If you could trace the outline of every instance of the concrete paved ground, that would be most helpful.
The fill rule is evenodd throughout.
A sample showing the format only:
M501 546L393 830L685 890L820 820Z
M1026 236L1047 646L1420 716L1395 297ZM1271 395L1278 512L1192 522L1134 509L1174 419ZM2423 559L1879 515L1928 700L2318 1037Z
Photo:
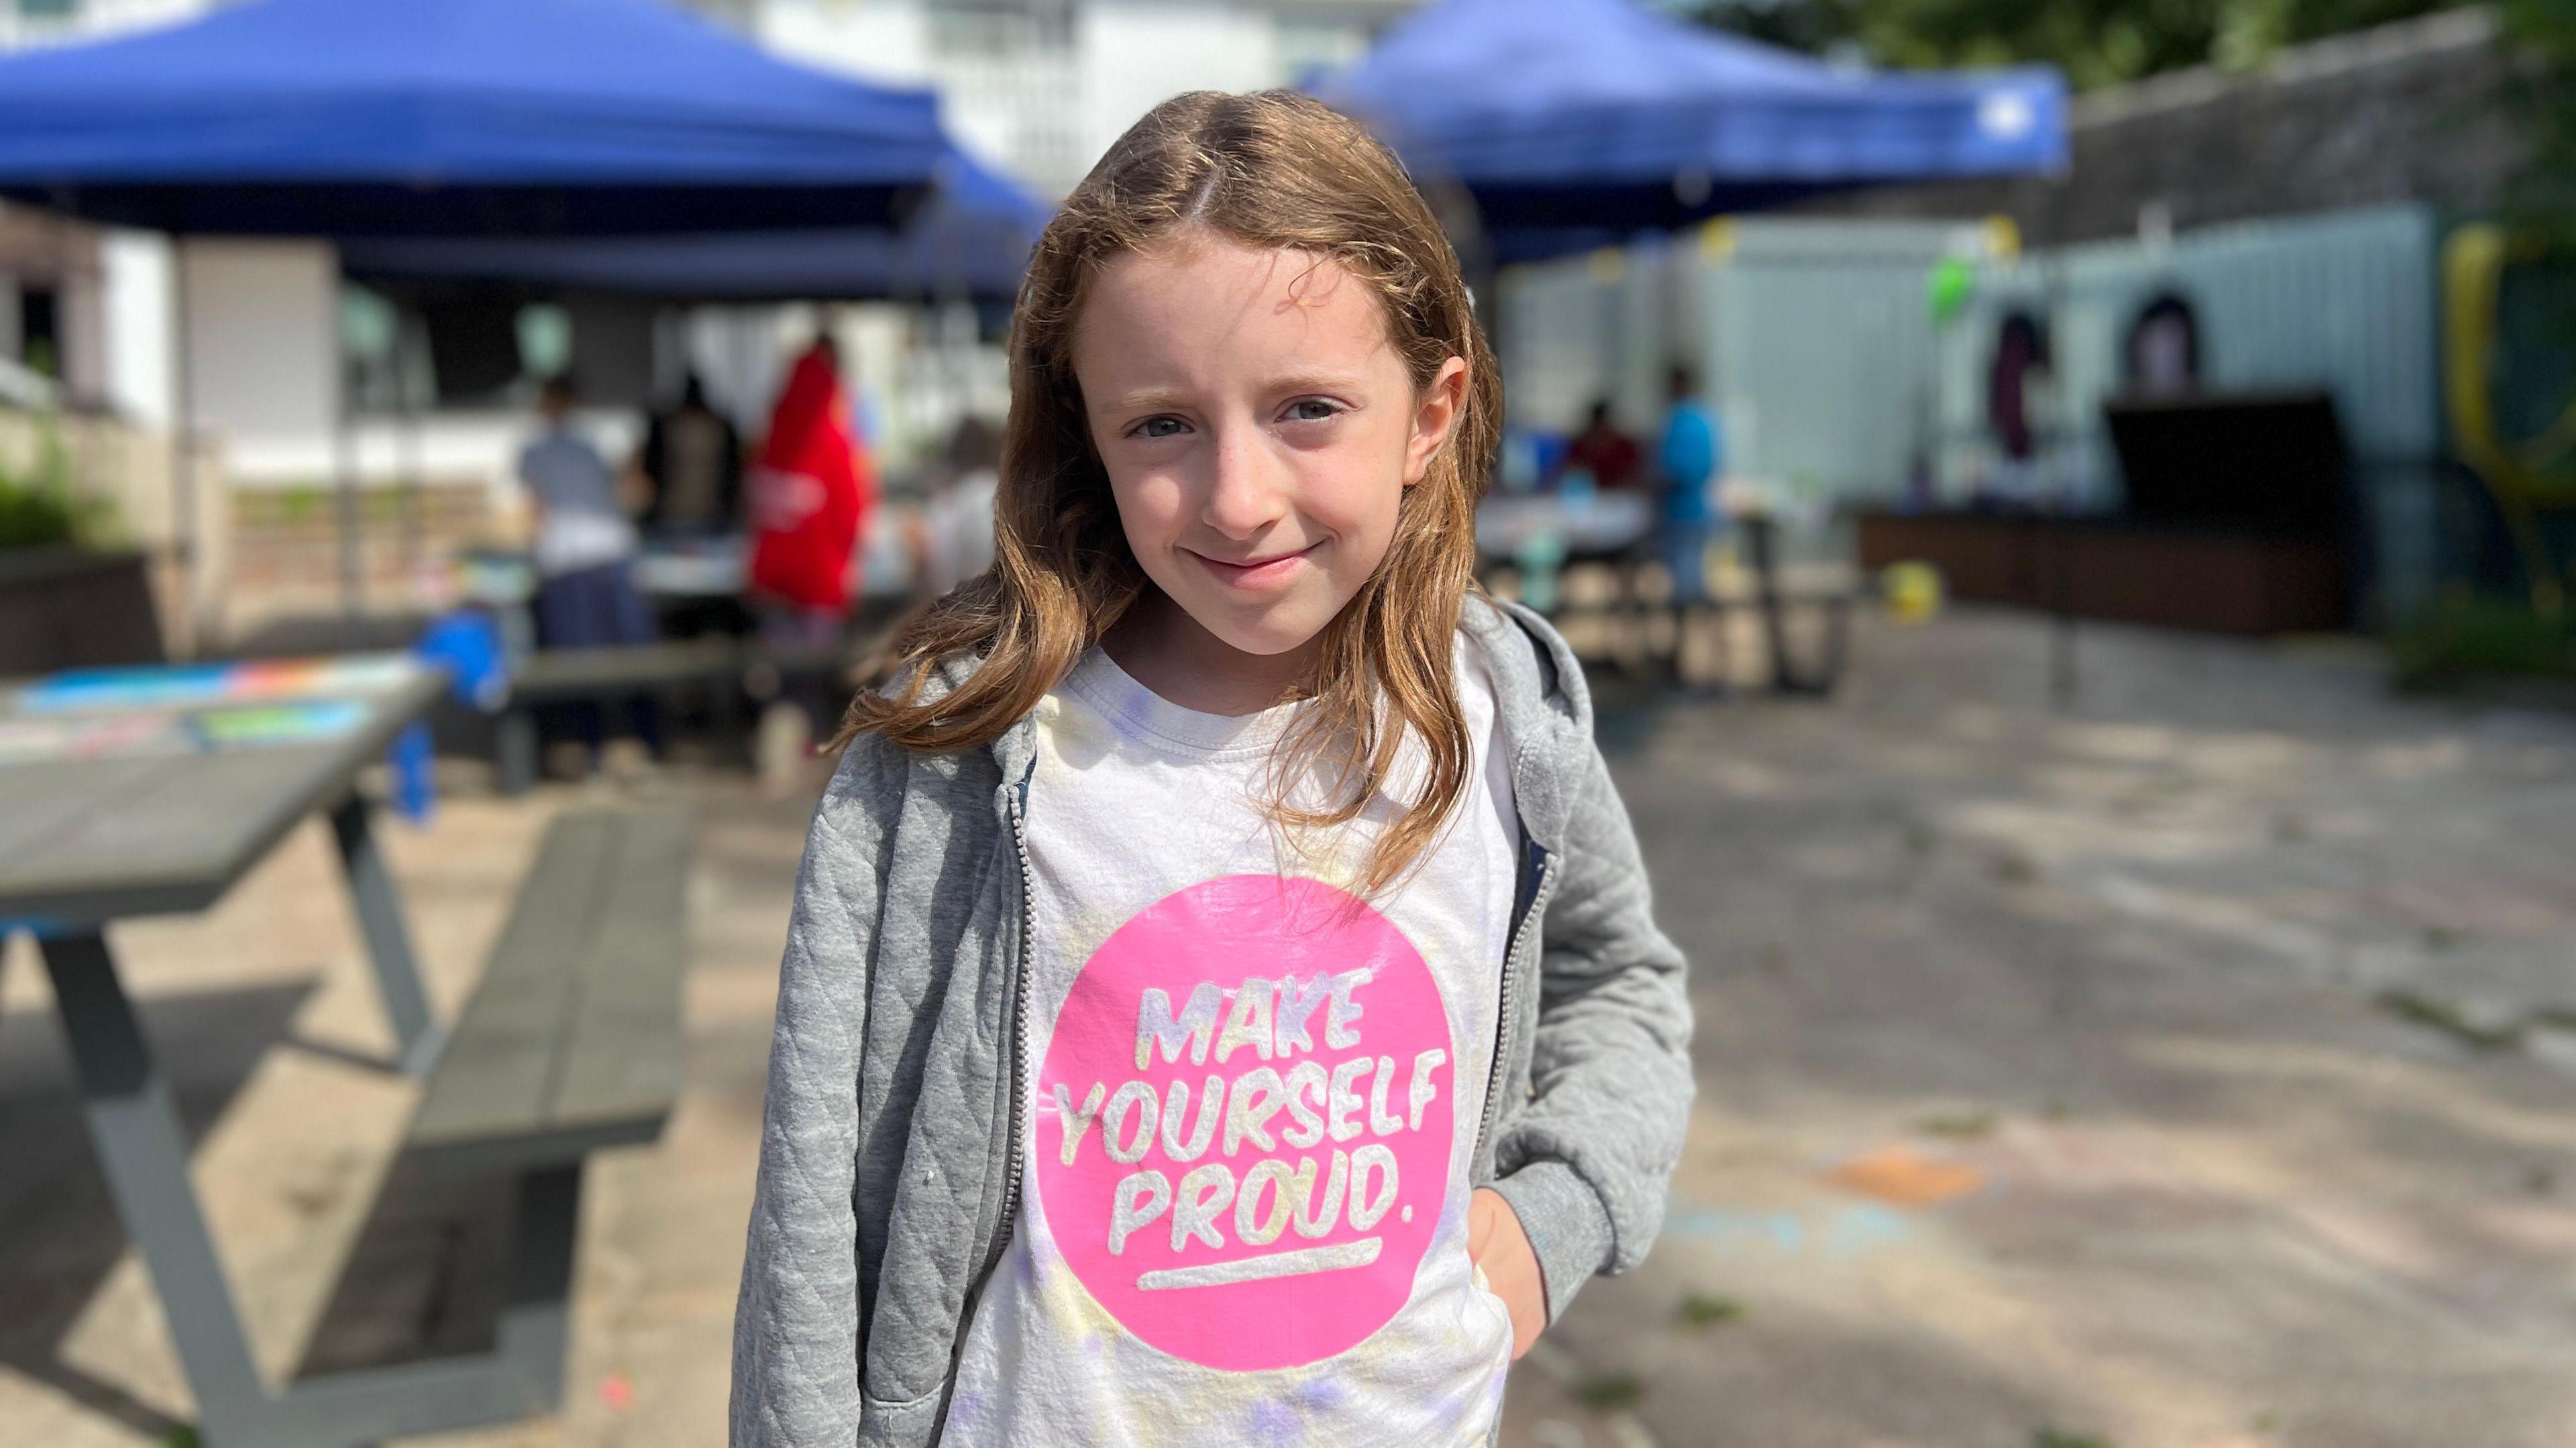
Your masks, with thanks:
M1922 629L1865 628L1837 703L1657 701L1606 679L1603 734L1649 852L1665 920L1694 959L1702 1094L1667 1233L1644 1271L1592 1286L1515 1380L1508 1441L1520 1448L1653 1444L1777 1448L2568 1444L2576 1431L2576 829L2576 718L2388 699L2368 659L2338 647L2253 646L2088 628L2075 704L2050 704L2040 625L1963 613ZM377 1065L387 1047L320 829L303 832L211 915L116 933L197 1142L196 1176L269 1371L371 1362L487 1334L491 1203L411 1177L392 1155L412 1094ZM598 1157L587 1196L572 1372L561 1415L440 1443L647 1447L720 1442L730 1311L750 1182L773 973L807 800L758 801L733 776L680 775L703 820L694 890L688 1093L660 1146ZM0 1442L84 1447L165 1442L190 1412L147 1282L122 1241L81 1131L43 978L21 941L0 966ZM388 831L439 1007L461 1002L548 816L584 791L561 787L524 802L456 797L426 832Z

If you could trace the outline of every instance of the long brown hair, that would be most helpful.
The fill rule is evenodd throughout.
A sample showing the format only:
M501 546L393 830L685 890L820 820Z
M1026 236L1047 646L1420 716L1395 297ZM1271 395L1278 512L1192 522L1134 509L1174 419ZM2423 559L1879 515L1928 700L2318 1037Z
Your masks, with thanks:
M1029 713L1150 586L1125 540L1106 474L1093 447L1070 357L1088 282L1110 261L1194 227L1248 246L1294 250L1331 263L1373 289L1417 392L1454 356L1467 362L1466 388L1447 438L1424 478L1404 491L1394 535L1381 566L1326 629L1305 707L1271 755L1272 816L1295 830L1348 824L1392 778L1408 731L1428 752L1418 790L1379 838L1359 884L1371 894L1403 875L1428 846L1467 787L1471 753L1452 678L1452 638L1474 573L1473 515L1500 446L1501 388L1451 244L1394 157L1357 123L1296 92L1248 94L1193 92L1163 102L1130 128L1075 189L1040 239L1019 296L1010 339L1011 408L1002 449L994 567L929 606L899 632L879 676L893 685L857 697L837 744L869 731L916 750L947 751L988 744ZM956 656L981 657L968 680L933 699L924 690L937 664ZM1292 784L1312 772L1331 786L1319 808L1291 806Z

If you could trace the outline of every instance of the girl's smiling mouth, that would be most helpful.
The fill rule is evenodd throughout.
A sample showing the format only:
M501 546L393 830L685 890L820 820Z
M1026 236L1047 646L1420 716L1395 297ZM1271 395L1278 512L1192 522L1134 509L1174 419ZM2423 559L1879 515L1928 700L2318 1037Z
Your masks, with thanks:
M1289 580L1322 544L1321 540L1297 551L1241 561L1220 559L1187 548L1181 549L1203 565L1221 583L1237 588L1260 589L1278 586Z

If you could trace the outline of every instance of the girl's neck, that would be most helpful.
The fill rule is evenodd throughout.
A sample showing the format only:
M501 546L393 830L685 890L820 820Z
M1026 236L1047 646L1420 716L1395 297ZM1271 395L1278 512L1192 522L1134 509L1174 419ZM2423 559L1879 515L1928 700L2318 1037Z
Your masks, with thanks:
M1321 635L1292 650L1276 655L1248 654L1217 637L1157 590L1148 588L1101 642L1105 650L1120 668L1166 702L1198 712L1230 716L1249 715L1284 702L1304 692L1321 647Z

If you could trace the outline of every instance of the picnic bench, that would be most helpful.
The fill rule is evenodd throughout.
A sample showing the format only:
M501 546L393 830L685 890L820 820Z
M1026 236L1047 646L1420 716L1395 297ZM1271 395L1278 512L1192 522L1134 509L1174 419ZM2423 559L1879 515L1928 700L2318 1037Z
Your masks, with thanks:
M685 813L594 811L563 815L550 827L480 982L449 1035L406 1136L403 1151L429 1171L516 1177L508 1292L490 1353L359 1374L422 1387L361 1396L345 1419L295 1424L313 1431L289 1439L275 1428L251 1441L331 1448L551 1411L561 1396L581 1180L586 1158L596 1150L657 1140L681 1085L681 982L686 960L685 906L690 827ZM308 1391L327 1395L340 1378L297 1387L281 1406L298 1407Z
M650 644L537 650L511 666L507 698L496 723L495 760L501 793L523 794L538 777L540 736L538 711L546 706L577 702L599 702L639 696L662 698L693 690L708 690L721 709L730 705L742 675L746 645L732 638L710 637Z
M757 703L791 688L796 681L824 681L827 694L849 688L847 678L899 612L896 606L874 603L855 620L852 640L824 646L783 646L761 640L711 636L646 644L534 651L513 664L496 726L495 762L500 792L519 795L533 786L539 774L540 711L552 705L607 702L644 695L664 700L697 692L709 701L720 730L738 732L745 699Z
M466 1170L524 1170L576 1166L592 1150L655 1140L680 1085L680 982L685 963L685 891L690 829L685 813L600 810L566 814L550 827L484 974L426 1084L406 1148L432 1161Z
M1789 584L1776 557L1777 529L1771 517L1758 515L1740 520L1755 584L1752 602L1761 622L1773 692L1784 695L1830 696L1839 680L1847 654L1850 611L1857 591L1846 582L1821 586ZM1814 668L1803 668L1794 660L1786 619L1794 606L1820 610L1824 619L1824 636ZM1713 606L1722 611L1729 601L1715 600Z
M0 928L32 931L50 977L102 1173L162 1305L208 1448L341 1448L550 1411L560 1397L580 1176L588 1152L656 1138L677 1090L688 821L675 814L565 816L550 827L481 983L451 1030L428 1012L398 895L356 776L446 690L442 675L398 654L67 674L0 691ZM425 1082L405 1151L422 1168L515 1177L513 1272L492 1351L268 1384L259 1370L190 1173L186 1138L107 934L113 921L208 909L306 818L328 817L395 1048L387 1066Z
M1541 611L1557 617L1590 612L1615 620L1626 646L1612 650L1615 663L1638 672L1680 671L1685 636L1698 619L1721 624L1739 611L1758 619L1771 692L1791 696L1827 696L1836 688L1847 658L1850 613L1860 591L1847 578L1800 579L1778 560L1777 523L1765 513L1735 518L1732 525L1743 540L1751 589L1740 593L1714 592L1694 602L1647 590L1641 580L1666 571L1651 532L1622 543L1606 535L1589 547L1569 549L1557 566L1588 564L1608 568L1613 581L1608 604L1589 608L1558 604L1551 597ZM1488 526L1480 515L1480 537L1494 563L1518 562L1494 547L1539 524L1507 514L1508 529ZM1812 661L1801 663L1791 642L1790 618L1801 611L1817 616L1821 631ZM1669 620L1669 650L1656 650L1648 641L1658 620Z

